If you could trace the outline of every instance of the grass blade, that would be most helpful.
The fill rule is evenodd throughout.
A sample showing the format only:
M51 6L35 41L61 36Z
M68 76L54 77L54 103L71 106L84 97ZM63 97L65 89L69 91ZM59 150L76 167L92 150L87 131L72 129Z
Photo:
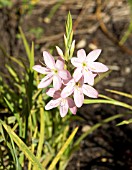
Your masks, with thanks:
M106 89L106 91L116 94L126 97L131 98L132 100L132 94L129 94L122 92L114 90Z
M3 121L0 120L0 121L7 132L9 134L13 140L18 146L30 161L32 162L33 166L37 167L36 168L36 170L44 170L44 169L38 160L32 153L22 140L14 133L10 127L6 125Z
M32 68L34 65L34 43L32 42L31 52L30 61L30 70L32 70L33 72Z
M31 53L30 52L30 48L24 34L20 26L19 28L20 34L23 41L24 46L29 60L30 62L30 57Z
M110 104L119 106L132 110L132 106L129 105L125 103L115 100L110 100L96 99L85 99L84 102L84 104L95 104L99 103Z
M4 99L7 105L13 114L14 109L7 99L4 97Z
M65 143L60 150L53 160L48 169L49 170L54 170L55 167L57 163L61 157L63 153L64 153L66 149L73 139L78 129L78 127L76 127Z
M128 119L130 120L125 120L117 124L116 126L126 125L132 123L132 119Z

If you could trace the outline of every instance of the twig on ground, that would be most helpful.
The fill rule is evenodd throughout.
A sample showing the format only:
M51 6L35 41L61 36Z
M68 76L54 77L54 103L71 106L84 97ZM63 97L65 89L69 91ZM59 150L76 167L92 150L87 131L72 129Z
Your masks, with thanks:
M125 46L120 44L119 42L121 42L110 32L109 31L103 21L101 15L101 0L96 0L97 4L97 8L96 13L97 19L98 21L102 32L114 43L124 52L130 55L132 55L132 50L131 50Z
M77 30L76 29L78 25L82 19L82 18L85 13L87 9L87 0L85 0L82 6L82 9L76 20L73 25L73 30Z

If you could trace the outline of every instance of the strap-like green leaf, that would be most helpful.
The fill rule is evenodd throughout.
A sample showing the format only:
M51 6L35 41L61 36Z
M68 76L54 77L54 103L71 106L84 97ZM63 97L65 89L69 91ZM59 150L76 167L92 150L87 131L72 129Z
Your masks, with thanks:
M132 94L130 94L118 91L114 90L106 89L106 91L116 94L129 98L131 98L132 100Z
M110 104L119 106L130 109L131 110L132 110L132 106L129 105L123 102L122 102L115 100L111 100L97 99L85 99L84 102L84 104L95 104L100 103L104 104L102 103L106 104Z
M18 146L30 161L32 162L33 166L37 167L36 168L36 170L44 170L44 169L38 160L32 153L22 140L14 133L16 132L13 132L11 128L2 121L0 119L0 121L7 132L13 140Z
M68 146L72 141L78 129L78 127L76 127L65 143L62 147L58 153L55 157L48 169L49 170L53 170L55 167L57 163L61 157L62 155L65 151Z
M30 52L30 48L24 34L20 26L19 29L23 42L25 49L29 60L30 62L30 57L31 53Z
M116 126L125 125L132 123L132 119L128 119L130 120L125 120L117 124Z

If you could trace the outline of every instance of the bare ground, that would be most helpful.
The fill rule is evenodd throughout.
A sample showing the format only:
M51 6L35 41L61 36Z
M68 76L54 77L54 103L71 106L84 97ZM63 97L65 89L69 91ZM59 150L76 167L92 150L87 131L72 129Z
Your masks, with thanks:
M132 59L132 33L123 45L120 45L119 42L127 29L131 19L130 10L127 1L123 0L102 1L101 7L99 0L95 1L89 0L74 0L60 1L60 3L56 0L52 0L48 1L44 0L40 0L36 6L29 13L28 10L22 11L22 4L15 1L12 8L2 8L0 14L0 35L1 43L0 48L1 68L4 72L4 65L7 60L5 51L12 56L18 56L25 57L25 52L21 41L15 36L19 33L18 26L21 26L30 43L33 39L35 43L35 59L37 64L42 57L42 51L51 49L54 50L54 54L56 54L55 49L55 45L57 45L64 49L63 39L63 35L65 31L65 22L68 11L70 10L73 18L74 38L76 41L76 50L83 48L88 52L95 48L99 48L103 50L99 60L109 66L112 71L109 75L98 83L95 88L99 91L99 93L108 95L120 100L130 103L131 101L125 98L106 92L105 89L112 89L122 91L127 93L131 93L132 81L131 71ZM131 124L118 127L115 125L123 119L118 119L118 120L103 126L90 135L84 140L82 142L78 151L73 156L66 170L132 170L132 128ZM77 113L85 119L74 123L80 125L80 130L78 133L78 137L85 129L83 128L89 128L96 123L101 121L103 119L115 114L127 112L125 109L118 107L98 104L94 105L84 106ZM102 8L100 12L100 7Z

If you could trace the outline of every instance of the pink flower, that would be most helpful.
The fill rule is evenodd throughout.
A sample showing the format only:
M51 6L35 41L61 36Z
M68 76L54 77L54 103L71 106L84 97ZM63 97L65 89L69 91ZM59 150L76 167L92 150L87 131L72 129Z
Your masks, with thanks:
M103 64L99 62L94 62L98 57L100 55L101 51L102 50L98 49L92 51L86 56L85 50L83 49L77 51L77 57L73 57L71 60L71 63L76 67L77 67L75 71L74 72L73 76L76 81L78 81L83 75L84 77L84 82L89 84L92 85L94 84L94 78L96 75L96 73L105 72L108 70L108 67Z
M70 110L73 114L76 114L77 110L77 108L72 98L68 97L64 98L61 96L61 91L55 91L55 89L54 88L50 88L47 92L48 95L54 98L46 104L48 105L45 106L46 111L47 110L50 110L51 109L59 106L60 113L61 117L64 117L67 113L69 108Z
M98 97L98 92L92 87L88 85L84 84L84 80L83 77L77 82L76 83L75 79L73 79L68 82L66 87L62 90L61 95L64 99L65 98L69 96L73 93L74 101L77 107L81 107L83 103L84 99L84 94L89 97L96 98Z
M42 67L41 65L37 65L33 66L33 69L42 74L46 74L46 75L41 81L38 86L38 88L44 88L51 84L52 80L53 82L53 87L57 90L61 88L62 83L62 79L64 80L68 79L68 71L66 70L64 70L64 62L61 58L56 61L56 64L54 59L53 56L51 56L48 52L44 51L43 53L44 61L47 67Z

